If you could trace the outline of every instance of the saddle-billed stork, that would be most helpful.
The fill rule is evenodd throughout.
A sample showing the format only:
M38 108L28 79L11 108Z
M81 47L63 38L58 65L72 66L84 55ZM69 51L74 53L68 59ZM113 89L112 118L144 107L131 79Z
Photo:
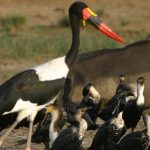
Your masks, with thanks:
M123 39L113 32L109 27L99 20L96 14L91 11L85 3L81 2L75 2L70 6L69 11L70 23L72 31L72 42L71 47L66 56L60 57L49 61L36 67L26 70L16 75L8 80L0 86L0 115L5 115L11 113L18 112L18 116L16 120L3 136L0 139L0 146L2 146L4 140L7 136L18 123L25 118L28 117L30 122L29 129L29 133L26 150L30 150L31 137L33 122L37 112L46 106L54 101L57 97L59 93L64 86L67 75L71 67L74 63L77 57L80 41L80 20L86 21L91 24L101 32L105 34L109 37L118 41L124 43Z

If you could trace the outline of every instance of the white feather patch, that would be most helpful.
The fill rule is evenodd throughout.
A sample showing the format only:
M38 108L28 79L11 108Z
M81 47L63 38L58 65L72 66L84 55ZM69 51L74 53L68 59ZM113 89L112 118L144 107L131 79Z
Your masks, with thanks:
M69 69L66 63L65 62L65 56L61 57L60 57L47 62L38 66L33 68L36 72L39 77L40 82L41 81L52 80L58 79L63 77L67 78L66 77L68 73Z
M8 112L3 113L3 115L8 114L15 112L19 112L18 111L27 109L28 111L28 109L36 107L38 105L36 103L32 103L29 101L24 101L21 99L19 99L12 110Z
M141 85L137 85L137 94L138 96L137 101L137 105L144 105L144 101L145 101L143 93L144 91L144 84L142 87Z

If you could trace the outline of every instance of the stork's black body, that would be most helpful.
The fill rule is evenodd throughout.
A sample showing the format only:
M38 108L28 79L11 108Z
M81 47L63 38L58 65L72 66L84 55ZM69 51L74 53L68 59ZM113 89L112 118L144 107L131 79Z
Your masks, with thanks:
M38 75L36 74L34 70L28 70L18 74L12 78L10 79L0 86L0 115L1 113L0 120L0 127L1 131L3 128L9 127L16 119L18 114L18 112L13 112L15 113L11 114L2 115L3 113L11 111L19 99L21 99L24 101L29 101L38 105L41 105L47 103L50 99L51 95L53 97L62 89L65 82L65 78L55 80L51 81L45 81L43 82L39 81ZM38 116L36 118L35 122L37 122L45 115L40 112ZM28 122L24 120L17 126L27 126L28 124Z
M22 72L19 74L10 79L0 86L0 114L11 111L19 99L21 99L24 101L30 101L31 103L35 103L38 105L42 105L46 103L53 97L62 89L65 82L65 78L62 78L50 81L40 81L38 77L38 76L34 70L29 70Z

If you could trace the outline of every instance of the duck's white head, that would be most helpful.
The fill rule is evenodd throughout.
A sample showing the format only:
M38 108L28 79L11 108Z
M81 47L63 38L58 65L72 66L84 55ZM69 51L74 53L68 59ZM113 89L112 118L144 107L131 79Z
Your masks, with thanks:
M144 90L144 86L145 78L143 77L139 77L137 80L137 105L143 105L144 103L144 95L143 94Z

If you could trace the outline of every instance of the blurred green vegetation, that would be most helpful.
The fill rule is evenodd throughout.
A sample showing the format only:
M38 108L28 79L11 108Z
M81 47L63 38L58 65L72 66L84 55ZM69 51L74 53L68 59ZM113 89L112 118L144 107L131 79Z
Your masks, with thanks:
M29 27L25 30L21 30L23 31L17 30L17 34L13 35L11 34L6 30L1 30L0 35L0 57L1 59L7 57L7 59L22 60L29 59L29 60L41 58L48 59L61 56L66 54L70 47L71 43L71 30L67 27L52 27L44 25L39 26ZM80 53L98 50L105 48L116 48L124 46L125 45L120 44L117 42L108 38L100 33L96 30L89 26L88 27L82 28L81 29L81 35L80 40L81 38L80 47ZM140 33L130 34L130 37L126 32L126 35L122 34L121 36L125 38L126 43L131 43L135 41L143 39L144 35ZM21 21L24 23L19 23L20 25L25 23L23 22L25 21ZM18 25L15 25L16 28L18 28Z
M106 13L104 6L103 8L101 8L97 10L96 9L96 14L100 17L105 15Z
M69 18L66 14L66 16L62 17L59 21L58 23L60 27L68 27L70 24Z
M22 14L11 14L13 15L4 16L0 18L0 21L2 29L10 33L11 34L15 34L19 31L23 29L26 23L26 16Z

